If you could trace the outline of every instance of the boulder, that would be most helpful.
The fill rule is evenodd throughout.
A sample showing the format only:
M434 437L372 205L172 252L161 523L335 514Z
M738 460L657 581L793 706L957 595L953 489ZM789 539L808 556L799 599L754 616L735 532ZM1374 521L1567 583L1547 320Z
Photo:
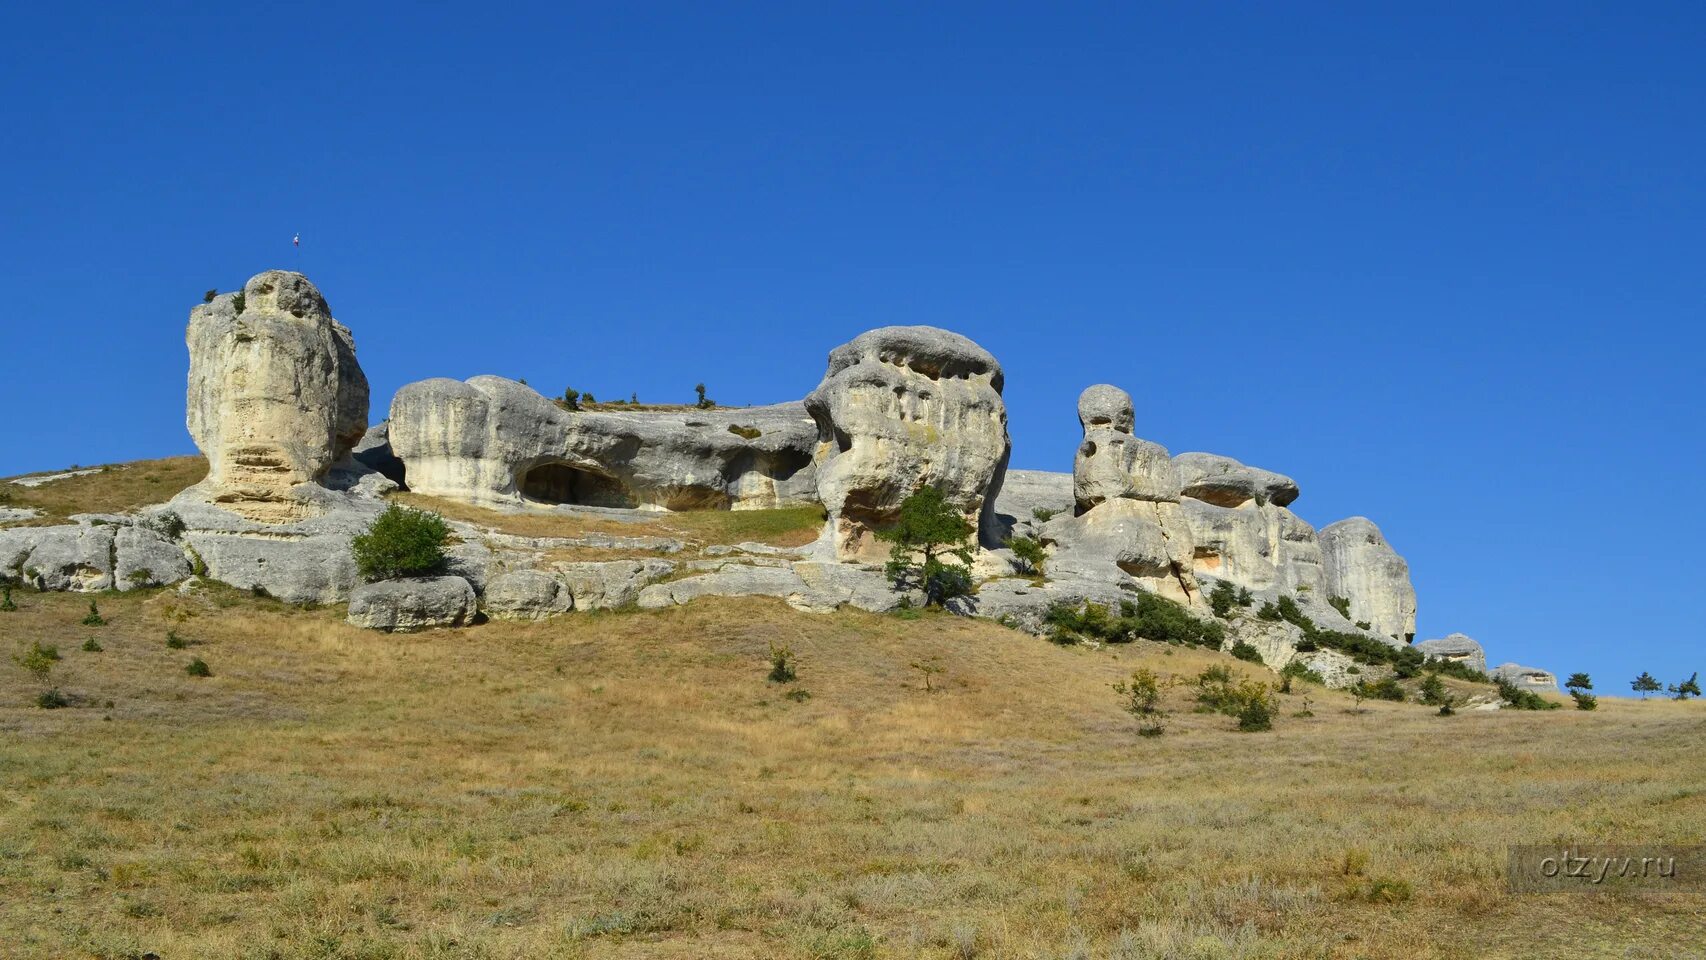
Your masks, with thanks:
M1278 568L1274 558L1276 546L1272 518L1251 500L1236 508L1221 506L1188 497L1181 500L1181 508L1192 534L1193 544L1193 571L1198 576L1226 580L1255 594L1267 596L1278 594Z
M872 535L895 522L902 501L925 485L937 488L948 503L986 534L994 524L993 500L1000 488L1009 449L1001 367L989 353L966 337L933 327L901 326L871 330L832 351L825 377L804 403L816 426L816 491L829 516L827 528L837 559L872 558L885 552Z
M650 559L646 560L629 560L566 562L555 563L553 568L562 579L572 597L575 611L614 609L636 602L643 588L675 570L676 564L665 560Z
M481 609L494 618L514 620L541 620L567 613L574 608L574 599L569 589L556 577L538 570L517 570L494 577L487 585Z
M1259 505L1271 504L1284 507L1296 500L1299 494L1298 486L1291 478L1263 469L1247 466L1231 458L1202 452L1189 452L1178 455L1174 460L1180 474L1183 495L1222 507L1237 507L1252 501Z
M1365 517L1352 517L1327 526L1319 532L1325 577L1325 590L1328 596L1349 599L1350 621L1369 623L1371 632L1405 642L1414 636L1416 619L1416 595L1410 580L1408 565L1387 542L1376 525Z
M484 375L465 381L429 379L402 387L393 400L386 438L412 491L486 505L530 502L605 507L684 509L754 509L811 503L815 495L811 452L816 432L801 403L752 408L673 411L570 411L518 381Z
M361 580L351 553L351 541L386 505L380 500L304 484L295 490L310 516L284 523L256 521L218 504L202 503L193 487L173 500L168 507L184 524L183 540L193 562L199 559L208 577L241 589L255 590L289 603L336 603L345 601Z
M114 535L114 587L120 591L178 583L192 574L191 564L180 546L154 530L135 525L127 525L117 529Z
M114 588L113 563L117 525L104 522L29 528L11 528L0 530L0 574L45 591L95 592Z
M1483 673L1487 672L1487 662L1483 647L1476 641L1462 633L1453 633L1443 638L1425 640L1414 644L1415 648L1424 654L1428 659L1439 659L1463 664L1472 669Z
M723 597L766 596L785 598L804 595L807 591L806 584L792 569L739 565L727 567L712 573L645 586L639 593L637 603L641 609L654 609L685 603L700 597L713 596Z
M447 576L390 580L359 585L351 592L347 621L356 626L393 632L411 631L436 627L458 627L470 623L476 612L476 597L472 586L463 578Z
M1488 672L1493 679L1503 679L1509 681L1518 687L1540 693L1558 693L1558 682L1555 674L1542 669L1523 666L1513 663L1504 663Z
M209 461L209 476L195 488L204 499L223 504L252 520L282 522L303 518L311 509L292 492L296 485L317 481L361 439L367 427L368 384L357 362L351 331L334 320L320 292L301 274L274 270L251 277L241 293L224 295L192 309L186 337L190 358L187 412L187 429Z

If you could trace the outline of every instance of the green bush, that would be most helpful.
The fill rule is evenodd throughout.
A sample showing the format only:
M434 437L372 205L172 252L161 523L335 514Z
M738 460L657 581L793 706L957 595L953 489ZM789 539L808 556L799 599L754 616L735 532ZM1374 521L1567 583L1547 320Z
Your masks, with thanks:
M240 315L246 310L246 296L245 292L240 290L233 295L232 303L235 314Z
M1236 600L1238 606L1242 608L1247 608L1253 605L1254 601L1254 597L1248 588L1240 588Z
M1032 513L1035 520L1040 523L1046 523L1054 517L1059 511L1045 508L1035 508Z
M1237 641L1229 652L1237 659L1253 663L1260 664L1264 662L1259 650L1255 646L1243 641Z
M1208 595L1208 601L1214 616L1224 619L1228 617L1237 602L1237 590L1230 582L1222 580L1217 582Z
M748 440L755 440L762 436L762 431L757 427L731 424L727 428L729 432Z
M1111 643L1123 643L1141 639L1170 643L1219 648L1225 638L1225 628L1221 624L1196 618L1177 602L1141 590L1130 600L1121 600L1117 617L1107 605L1091 602L1062 601L1050 607L1044 618L1050 639L1058 643L1069 644L1089 640Z
M1139 668L1133 672L1129 681L1115 684L1113 689L1125 699L1124 708L1134 716L1141 719L1157 713L1160 696L1160 681L1154 671L1146 668Z
M1430 673L1423 679L1418 688L1418 698L1421 703L1435 706L1444 705L1449 702L1447 692L1443 683L1437 673Z
M82 645L81 649L86 652L102 652L104 648L95 637L89 637Z
M1325 685L1324 678L1301 660L1293 659L1286 664L1280 672L1281 681L1280 692L1290 693L1293 680L1303 680L1319 685Z
M1262 606L1258 611L1257 616L1260 620L1277 622L1282 619L1278 608L1271 602L1264 601Z
M1509 708L1523 710L1545 710L1558 709L1559 705L1546 700L1534 692L1517 686L1513 681L1503 677L1496 677L1494 682L1503 703Z
M1591 711L1597 709L1597 698L1595 695L1586 693L1581 691L1570 691L1570 695L1574 701L1577 709L1585 711Z
M185 672L192 677L204 678L212 676L211 671L207 663L201 657L195 657L186 665Z
M169 630L166 637L165 644L169 649L185 649L189 643L174 631Z
M1221 665L1204 670L1196 680L1199 709L1209 712L1217 712L1238 719L1237 729L1244 732L1255 732L1269 730L1278 707L1271 689L1267 684L1247 679L1234 682L1228 669Z
M557 401L558 405L569 411L578 411L582 409L581 404L582 394L571 387L565 387L562 397Z
M42 692L38 696L36 702L38 707L42 709L58 709L70 706L70 700L56 688Z
M1328 598L1329 605L1339 612L1341 616L1348 620L1350 619L1350 602L1348 598L1339 596L1333 596Z
M39 680L45 681L51 672L54 663L62 659L55 645L44 645L39 641L35 641L22 653L14 656L15 662Z
M11 591L11 586L8 582L7 584L0 584L0 612L12 612L18 609L13 601Z
M1404 690L1394 677L1386 677L1376 681L1360 680L1356 685L1364 697L1403 703L1407 698Z
M444 547L450 531L442 517L430 512L411 509L392 503L363 532L352 539L352 553L360 574L369 581L428 574L440 569L445 560Z
M713 409L716 405L714 400L708 398L705 384L701 383L695 385L696 401L695 406L700 409Z
M102 626L106 624L106 621L100 613L96 601L91 599L89 603L89 612L83 619L81 623L86 626Z

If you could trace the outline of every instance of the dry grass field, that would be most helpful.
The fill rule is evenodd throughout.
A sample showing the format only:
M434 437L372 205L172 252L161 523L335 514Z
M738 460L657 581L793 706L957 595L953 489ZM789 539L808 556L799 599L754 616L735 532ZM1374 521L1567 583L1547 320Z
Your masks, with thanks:
M0 484L0 506L27 507L41 511L42 515L16 526L43 526L66 522L65 518L78 513L122 513L144 506L163 502L184 489L204 479L209 471L206 459L198 455L111 464L93 468L96 472L52 481L32 488L9 483Z
M1219 654L1147 644L1099 649L1060 648L991 623L935 616L803 615L773 601L704 601L660 612L616 612L397 637L354 630L333 609L294 609L220 588L187 598L168 590L99 597L106 626L83 626L87 597L19 594L20 611L0 615L0 957L373 958L708 957L1167 958L1694 957L1706 950L1706 897L1506 893L1502 873L1508 843L1580 840L1699 843L1706 818L1706 705L1605 700L1599 712L1465 713L1446 718L1416 704L1365 703L1319 689L1289 697L1271 733L1237 733L1228 717L1193 713L1183 687L1167 690L1167 734L1142 739L1110 686L1140 664L1182 679L1215 662L1267 676ZM9 659L37 640L61 652L45 683ZM767 683L767 651L780 642L798 654L797 682ZM46 711L34 700L51 684L73 705ZM207 662L211 677L186 674L192 656ZM920 662L940 665L927 693Z

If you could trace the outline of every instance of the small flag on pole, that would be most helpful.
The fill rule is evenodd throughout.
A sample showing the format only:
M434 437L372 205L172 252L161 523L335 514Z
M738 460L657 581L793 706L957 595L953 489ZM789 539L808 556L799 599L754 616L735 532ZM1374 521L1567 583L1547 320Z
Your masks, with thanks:
M293 246L300 247L300 234L293 235Z

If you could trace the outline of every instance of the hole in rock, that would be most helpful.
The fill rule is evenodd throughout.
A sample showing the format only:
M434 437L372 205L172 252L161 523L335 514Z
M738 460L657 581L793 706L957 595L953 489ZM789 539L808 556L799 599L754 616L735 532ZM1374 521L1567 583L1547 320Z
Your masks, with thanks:
M518 479L518 487L525 498L543 503L633 508L637 502L628 487L618 479L558 462L539 465L525 471Z

